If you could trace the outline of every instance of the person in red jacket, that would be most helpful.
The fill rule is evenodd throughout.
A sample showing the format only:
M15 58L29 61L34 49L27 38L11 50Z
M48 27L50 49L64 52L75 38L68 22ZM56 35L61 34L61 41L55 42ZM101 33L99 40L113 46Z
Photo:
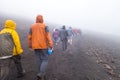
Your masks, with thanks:
M39 72L37 75L38 78L44 80L45 80L45 74L46 68L48 64L48 59L49 55L48 52L48 48L51 48L52 50L53 46L53 42L50 34L49 29L43 22L43 17L42 15L38 15L36 18L36 23L32 24L32 25L29 32L28 37L28 44L29 48L33 49L35 52L37 64L38 64Z

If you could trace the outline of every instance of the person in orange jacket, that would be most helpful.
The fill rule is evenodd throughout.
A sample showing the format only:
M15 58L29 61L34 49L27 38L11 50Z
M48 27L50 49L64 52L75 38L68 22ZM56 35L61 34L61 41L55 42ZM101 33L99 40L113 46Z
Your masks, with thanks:
M53 43L50 32L49 33L49 28L47 27L43 21L43 17L42 15L38 15L36 18L36 23L32 24L32 25L29 32L28 37L28 44L29 48L33 49L35 52L37 64L38 64L39 72L37 75L38 78L43 79L45 78L45 74L46 68L48 64L48 59L49 55L48 52L48 48L52 48L51 49L53 48Z

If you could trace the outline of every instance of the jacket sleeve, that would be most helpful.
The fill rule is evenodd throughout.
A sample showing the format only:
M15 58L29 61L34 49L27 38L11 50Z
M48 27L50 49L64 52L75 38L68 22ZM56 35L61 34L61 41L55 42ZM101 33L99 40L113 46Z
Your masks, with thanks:
M15 45L13 55L22 54L23 50L21 46L21 44L19 36L17 32L15 31L13 31L12 34L13 40Z
M53 43L50 32L49 33L49 28L47 26L45 29L46 33L46 37L48 42L48 46L51 48L53 48Z
M28 35L28 47L31 48L32 48L32 32L31 27Z

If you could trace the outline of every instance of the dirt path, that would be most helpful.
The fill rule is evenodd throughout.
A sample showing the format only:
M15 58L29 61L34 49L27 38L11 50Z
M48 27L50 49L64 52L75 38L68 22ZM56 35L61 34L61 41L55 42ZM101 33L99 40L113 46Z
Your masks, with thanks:
M74 36L73 43L73 45L69 45L67 50L64 52L63 53L60 42L59 45L55 45L54 52L54 53L51 57L50 55L49 62L47 72L47 76L49 80L120 80L119 75L119 62L119 57L118 53L120 49L119 49L120 47L115 48L115 45L109 44L109 42L103 39L100 40L100 39L94 36L90 35L84 35L80 36ZM34 52L31 52L27 50L25 50L26 55L25 53L23 56L22 62L27 74L26 75L25 77L18 79L13 79L16 80L36 80L37 68L34 59ZM115 53L116 51L116 54L115 55L111 53ZM28 48L23 47L26 49Z

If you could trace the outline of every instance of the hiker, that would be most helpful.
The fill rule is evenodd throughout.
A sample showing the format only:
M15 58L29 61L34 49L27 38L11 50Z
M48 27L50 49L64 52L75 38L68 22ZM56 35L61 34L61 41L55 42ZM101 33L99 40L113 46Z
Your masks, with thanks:
M34 50L36 58L36 63L37 61L39 73L37 74L37 78L39 79L46 80L46 74L45 76L47 66L48 64L48 59L49 55L48 52L48 48L52 48L51 49L53 48L53 43L52 39L50 35L49 29L45 24L43 20L43 16L42 15L38 15L36 18L36 23L33 24L30 29L28 36L28 46L29 48Z
M68 36L67 31L65 25L63 25L61 30L60 31L60 39L62 42L62 48L64 52L67 48L67 43L68 39L67 38Z
M68 31L67 29L68 37L68 43L72 45L72 38L74 34L73 29L72 31L72 27L69 27Z
M6 78L9 74L9 68L11 64L10 65L11 60L13 60L17 69L17 77L19 78L24 76L24 71L21 64L21 54L23 53L23 49L22 49L20 41L19 36L16 30L16 23L12 20L6 20L4 25L4 29L1 30L0 34L9 33L11 34L13 41L14 45L12 53L12 57L9 56L5 57L4 57L5 56L1 57L1 60L3 58L3 60L4 62L0 64L2 64L1 71L2 69L1 73L1 77L2 79L0 80L6 80L5 76ZM5 73L4 71L5 69Z
M81 29L78 29L78 35L82 35L82 33Z
M76 27L74 30L73 28L74 35L76 35L77 37L78 33L78 29Z
M53 32L53 36L52 34L55 44L56 46L59 41L59 30L57 29L56 28Z

